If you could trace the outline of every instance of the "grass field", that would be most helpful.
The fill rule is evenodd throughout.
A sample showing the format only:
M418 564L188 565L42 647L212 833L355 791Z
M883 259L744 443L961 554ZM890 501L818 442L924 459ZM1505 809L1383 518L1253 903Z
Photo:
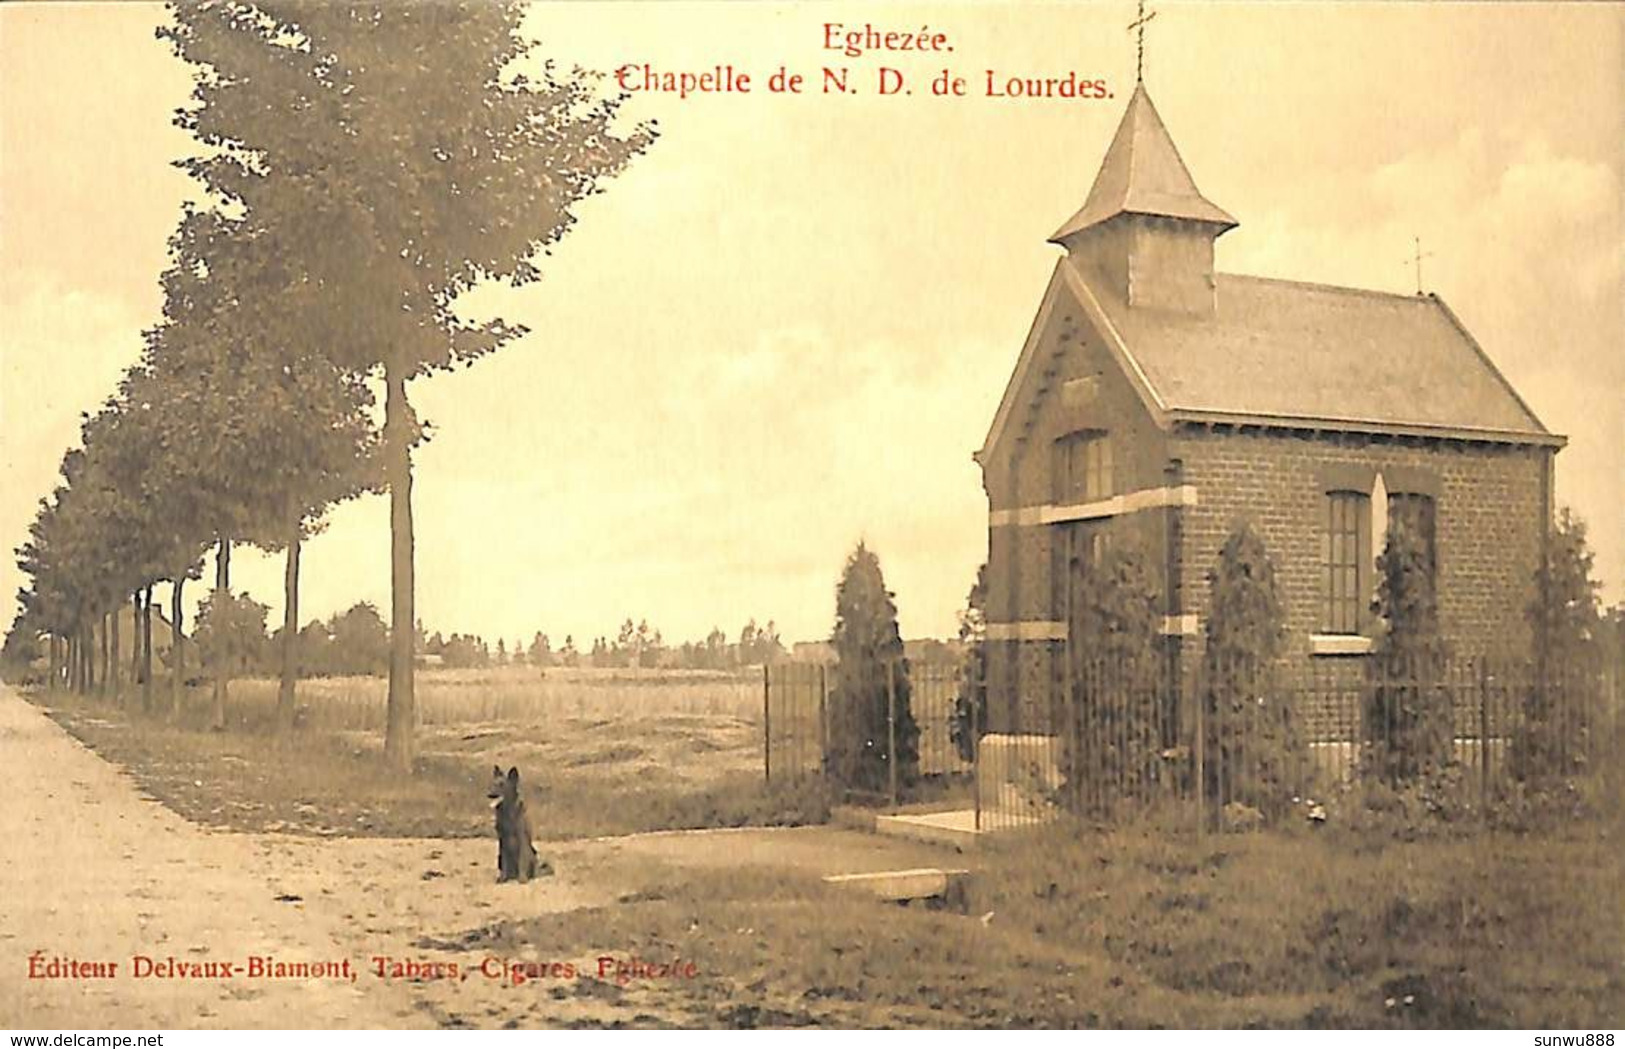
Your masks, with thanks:
M653 1013L685 1025L868 1027L1279 1027L1592 1029L1617 1026L1625 1010L1625 975L1619 945L1625 855L1615 831L1591 824L1554 835L1371 843L1331 834L1249 834L1206 840L1079 828L1059 847L1022 847L964 858L975 870L964 912L861 900L751 869L682 872L616 903L435 935L435 943L466 962L481 957L591 957L603 950L654 960L689 959L697 966L695 978L603 990L615 1005L593 1022L642 1024ZM512 1002L524 1026L572 1022L541 993Z
M769 790L761 778L760 679L691 673L551 671L544 677L529 667L420 673L416 690L420 714L418 775L401 778L382 762L385 681L369 677L301 681L299 727L286 738L274 733L275 681L251 680L232 683L226 732L208 731L210 697L207 687L187 691L180 719L61 692L29 694L80 739L133 772L150 793L200 822L245 829L396 836L464 836L490 833L485 793L492 765L520 767L539 836L559 838L690 827L804 822L827 811L821 799L785 789ZM157 689L154 706L167 709L167 691Z
M484 668L418 670L416 681L419 724L425 727L500 722L527 724L563 717L590 720L649 715L727 717L742 723L759 723L762 707L761 670L732 673L705 671L548 668L510 665ZM313 728L382 732L386 708L387 680L381 677L312 678L298 684L303 723ZM257 679L232 683L232 718L250 727L269 720L276 698L276 681Z

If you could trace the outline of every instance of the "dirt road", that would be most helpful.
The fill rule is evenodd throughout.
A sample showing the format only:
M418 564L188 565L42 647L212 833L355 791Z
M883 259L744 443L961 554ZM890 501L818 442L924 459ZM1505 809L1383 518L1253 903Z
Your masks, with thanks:
M0 801L0 902L0 1026L39 1029L178 1027L353 1027L498 1026L526 1016L525 994L476 971L454 987L422 976L421 965L455 957L436 942L504 920L597 906L675 879L714 878L740 866L781 871L788 883L826 873L918 866L944 861L934 849L824 828L656 834L542 845L559 875L524 887L494 884L494 841L312 838L213 831L192 825L141 793L133 778L99 758L9 689L0 689L0 765L8 779ZM603 1003L581 995L582 1016L603 1020ZM554 1022L571 1011L568 1001L549 1006ZM297 967L262 976L274 964Z

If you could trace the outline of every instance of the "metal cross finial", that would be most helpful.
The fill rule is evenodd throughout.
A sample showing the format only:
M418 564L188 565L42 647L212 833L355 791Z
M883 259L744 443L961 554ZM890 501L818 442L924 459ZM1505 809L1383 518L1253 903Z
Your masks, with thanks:
M1137 84L1143 83L1145 27L1156 15L1155 11L1148 14L1146 10L1145 0L1138 0L1138 17L1127 28L1137 33L1137 53L1136 80Z
M1420 296L1424 294L1424 288L1422 274L1422 260L1433 256L1432 252L1424 253L1421 249L1419 236L1413 237L1415 248L1413 257L1406 260L1406 264L1414 264L1416 272L1417 290L1416 294Z

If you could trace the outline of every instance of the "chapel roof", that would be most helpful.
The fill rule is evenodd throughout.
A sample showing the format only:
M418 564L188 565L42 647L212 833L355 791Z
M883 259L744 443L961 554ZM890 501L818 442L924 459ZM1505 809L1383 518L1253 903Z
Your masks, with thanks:
M1070 236L1126 213L1169 217L1216 224L1226 229L1239 225L1236 219L1201 195L1143 84L1137 84L1083 207L1049 239L1061 244Z
M1566 440L1549 432L1438 295L1406 295L1242 275L1216 274L1216 308L1211 316L1131 307L1098 282L1091 282L1070 257L1059 261L1038 320L1019 359L981 453L990 453L1014 418L1036 406L1020 404L1028 375L1041 366L1051 314L1078 310L1099 335L1158 424L1199 423L1275 426L1333 432L1359 432L1558 446Z
M1099 297L1126 350L1166 412L1181 420L1308 421L1329 429L1376 427L1386 431L1506 440L1552 437L1438 295L1395 294L1252 276L1217 274L1215 314L1203 316L1131 308L1103 293Z

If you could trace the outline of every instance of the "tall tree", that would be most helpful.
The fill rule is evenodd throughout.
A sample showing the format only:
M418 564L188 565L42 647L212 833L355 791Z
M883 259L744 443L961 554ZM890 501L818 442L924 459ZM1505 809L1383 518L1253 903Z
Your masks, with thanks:
M164 275L165 320L149 337L146 360L163 402L173 409L159 417L170 461L170 489L184 491L192 501L185 516L215 544L215 591L230 593L230 556L235 539L286 552L284 627L297 623L298 548L330 505L373 486L371 400L362 375L334 364L315 333L288 318L284 298L307 276L253 217L230 217L220 210L188 210L171 242L172 264ZM279 723L286 728L293 716L293 630L283 630L283 679L279 694ZM223 728L231 671L214 667L214 724Z
M526 7L514 0L451 0L430 4L185 1L172 4L176 25L164 31L182 57L204 71L182 124L213 151L188 166L216 195L239 204L297 262L305 277L282 302L289 314L320 331L348 367L382 371L385 389L384 465L391 500L392 640L386 750L396 766L410 770L414 759L412 449L422 433L407 398L408 381L427 372L462 365L525 334L500 318L472 324L457 314L457 298L485 280L524 284L541 276L537 262L577 221L572 209L652 142L653 128L640 126L621 136L614 127L620 99L598 97L599 80L580 73L564 78L537 61L519 29Z

